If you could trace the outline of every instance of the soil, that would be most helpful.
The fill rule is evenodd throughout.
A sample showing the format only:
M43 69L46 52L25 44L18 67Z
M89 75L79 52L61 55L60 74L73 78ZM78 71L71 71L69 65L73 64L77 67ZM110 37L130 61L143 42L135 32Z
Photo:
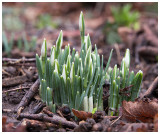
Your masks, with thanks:
M108 13L107 7L115 4L110 3L102 5L95 3L76 3L72 4L64 3L61 6L60 3L50 4L45 3L44 5L37 3L32 4L30 3L3 3L3 10L9 8L24 10L20 15L20 19L24 22L25 27L19 31L13 31L16 33L14 47L10 56L8 56L4 50L2 53L2 102L2 116L8 120L3 125L4 131L53 131L61 132L72 131L143 131L155 131L155 123L147 124L149 123L134 123L126 122L122 119L117 120L113 125L107 125L116 120L108 117L104 118L106 115L108 103L108 92L109 88L105 85L103 90L104 106L104 110L102 115L95 118L97 119L89 119L83 122L79 120L75 122L78 124L75 129L58 125L53 123L46 123L40 120L35 120L22 118L18 118L19 115L17 109L22 99L36 81L38 77L34 58L36 53L40 54L41 45L44 37L46 37L48 42L48 54L50 54L49 48L54 45L60 30L62 29L64 34L64 40L63 47L69 43L70 43L71 47L79 51L80 49L80 34L78 28L78 19L80 11L83 10L87 14L85 19L86 23L86 31L90 33L92 43L97 45L99 54L104 56L104 68L107 62L112 47L114 49L110 65L112 68L116 63L119 67L126 48L130 48L131 56L130 72L132 69L135 73L142 69L144 75L140 93L140 97L144 94L158 75L158 61L154 55L156 52L154 50L149 53L143 53L148 50L139 51L143 47L150 47L157 49L157 58L158 56L158 42L153 41L154 38L158 41L158 16L151 16L147 15L140 18L141 27L140 30L129 33L125 28L123 32L126 35L122 43L115 45L109 45L106 41L105 35L102 31L106 21L111 17L110 10ZM38 92L36 92L29 102L20 113L27 114L37 114L41 113L44 114L43 110L46 106L42 103ZM28 41L33 36L37 36L36 49L27 53L22 50L17 52L17 46L16 46L18 37L21 37L21 33L25 31ZM48 27L41 29L36 28L35 25L38 16L43 13L50 13L53 19L59 21L59 26L56 28L52 28ZM59 116L63 116L74 123L73 117L67 113L66 115L60 110ZM132 8L139 10L142 14L144 11L140 2L137 7L135 3ZM158 86L152 93L154 98L158 98ZM10 31L5 30L7 37L10 37ZM102 6L102 10L97 11L96 6ZM96 24L88 24L94 20ZM22 127L24 122L26 123L25 129ZM51 8L57 8L55 13ZM121 55L116 55L118 50ZM34 59L28 62L27 59ZM142 126L137 129L137 125ZM7 125L13 122L13 125ZM16 129L11 129L10 126L13 127ZM133 129L129 129L132 125ZM4 59L8 57L8 60ZM121 36L123 36L121 32Z

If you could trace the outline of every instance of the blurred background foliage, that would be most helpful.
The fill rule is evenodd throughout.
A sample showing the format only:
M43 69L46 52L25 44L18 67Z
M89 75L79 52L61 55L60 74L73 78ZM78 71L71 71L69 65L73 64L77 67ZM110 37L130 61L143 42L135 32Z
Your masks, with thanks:
M121 39L117 31L119 27L127 27L135 29L133 30L138 30L140 27L139 20L138 20L140 16L140 13L137 11L131 11L132 7L132 5L131 4L127 4L123 6L111 6L111 12L113 16L113 22L108 22L108 20L104 28L104 34L106 34L106 39L108 44L110 44L121 43Z
M19 40L22 36L25 31L26 35L26 41L30 42L33 35L37 38L36 43L39 39L41 43L44 36L53 42L53 36L57 36L54 31L65 30L69 30L74 31L78 29L78 26L76 20L78 20L79 11L83 10L85 14L86 22L86 27L91 31L97 29L100 33L99 39L104 36L103 40L105 44L110 45L117 43L122 43L123 41L121 37L118 32L119 27L126 27L135 31L139 30L141 26L141 18L145 16L158 16L158 2L142 3L143 2L135 3L105 3L101 2L97 3L92 2L90 3L84 2L86 3L75 3L77 2L69 3L36 3L32 2L20 3L13 2L7 3L4 2L2 8L2 31L6 33L6 38L9 43L13 32L14 34L14 40ZM22 45L22 49L24 46L24 51L28 51L32 49L25 48L25 45ZM64 36L67 36L68 40L71 40L69 32ZM78 35L75 31L74 36ZM34 47L37 45L32 45L30 46ZM19 48L20 44L16 46ZM5 45L3 40L3 45ZM21 42L20 40L16 42ZM98 38L93 38L96 39Z

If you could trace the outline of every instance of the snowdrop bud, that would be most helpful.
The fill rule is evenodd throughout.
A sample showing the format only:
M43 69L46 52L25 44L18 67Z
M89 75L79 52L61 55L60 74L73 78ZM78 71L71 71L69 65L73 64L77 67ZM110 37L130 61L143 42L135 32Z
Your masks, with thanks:
M125 55L124 59L126 67L129 68L130 64L130 53L129 49L127 49Z
M54 50L53 49L51 56L51 61L50 59L51 63L52 67L54 63L54 56L55 58L54 54Z
M54 71L58 73L58 62L56 58L55 63L55 70Z
M45 57L46 53L47 55L47 49L46 51L47 47L46 40L44 37L44 39L41 50L41 56L44 57Z
M71 82L73 82L74 72L74 62L72 62L72 65L70 75Z
M122 76L124 76L125 66L125 59L123 57L122 62L123 62L122 67Z
M92 112L93 110L93 96L90 96L89 99L89 110L87 111Z
M63 65L62 77L63 77L65 84L66 82L66 65Z
M142 75L143 75L143 72L140 70L137 72Z
M85 26L84 21L83 12L81 11L79 19L79 28L81 32L84 32L85 30Z
M88 111L88 96L85 96L83 101L84 111Z

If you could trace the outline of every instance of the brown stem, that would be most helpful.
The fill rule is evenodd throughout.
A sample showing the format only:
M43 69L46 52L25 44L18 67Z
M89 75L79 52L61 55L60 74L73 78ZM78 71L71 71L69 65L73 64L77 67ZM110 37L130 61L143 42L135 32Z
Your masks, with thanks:
M2 58L2 62L20 62L18 63L23 62L35 62L37 60L35 58L31 58L25 59L27 58L16 59L6 58Z
M140 99L141 99L148 96L152 94L153 91L157 88L158 88L158 75L148 89Z
M65 119L56 115L53 115L53 117L49 117L44 114L29 114L21 113L19 116L19 118L24 118L36 120L47 122L51 122L50 123L65 127L72 128L74 128L78 126L76 123L69 121L68 121Z
M33 84L29 90L22 99L17 108L17 113L20 114L23 108L27 105L38 90L40 82L39 83L39 79L38 78L34 84Z
M28 80L27 75L22 75L24 76L18 76L11 78L7 78L2 80L2 87L6 87L13 86L24 83L25 82Z

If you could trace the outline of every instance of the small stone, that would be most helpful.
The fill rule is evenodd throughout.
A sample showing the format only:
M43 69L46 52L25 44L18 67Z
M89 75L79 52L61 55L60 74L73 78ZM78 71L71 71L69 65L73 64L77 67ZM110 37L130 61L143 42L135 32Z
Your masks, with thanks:
M57 132L65 132L67 131L63 128L60 128L55 131Z
M103 130L103 125L102 127L101 123L96 123L95 125L94 123L92 130L98 132Z
M92 125L90 123L86 122L84 123L82 123L75 128L74 127L74 132L87 132L91 131L92 127Z
M91 118L87 118L86 122L90 123L93 127L94 124L96 124L95 120Z

